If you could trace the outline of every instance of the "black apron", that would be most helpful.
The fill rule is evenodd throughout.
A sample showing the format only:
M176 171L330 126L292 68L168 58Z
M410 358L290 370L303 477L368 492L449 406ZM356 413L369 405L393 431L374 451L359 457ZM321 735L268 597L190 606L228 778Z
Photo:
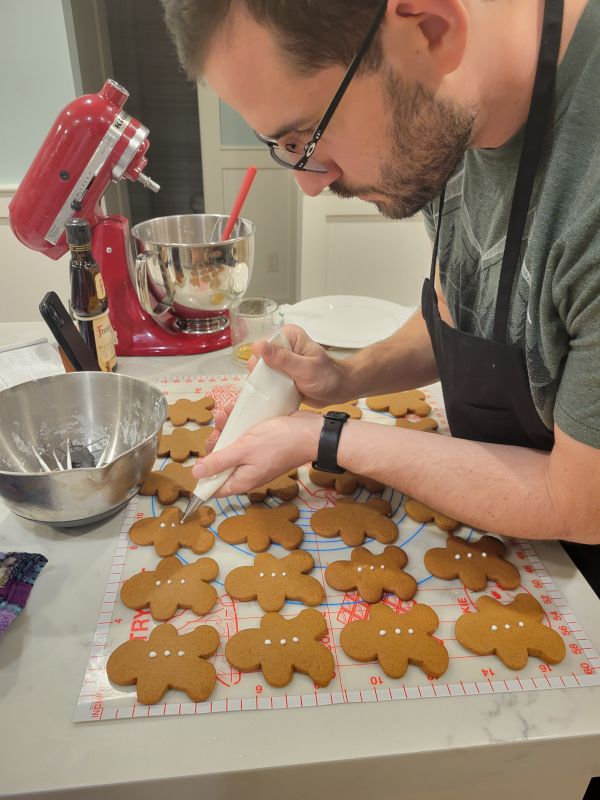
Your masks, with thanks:
M447 417L452 435L463 439L527 447L550 452L554 443L554 434L543 423L533 403L524 354L520 347L507 343L508 319L512 290L520 261L520 252L543 142L554 106L554 94L563 20L564 0L546 0L540 50L529 115L526 125L499 282L492 340L483 339L460 331L444 322L440 316L435 288L435 277L444 204L444 191L441 196L430 278L425 281L422 294L422 311L430 336L442 387ZM564 547L600 597L600 547L568 544Z

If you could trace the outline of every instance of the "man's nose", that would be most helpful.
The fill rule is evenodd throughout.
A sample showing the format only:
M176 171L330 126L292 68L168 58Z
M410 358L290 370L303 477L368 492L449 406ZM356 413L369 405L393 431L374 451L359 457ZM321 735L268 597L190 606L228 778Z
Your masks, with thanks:
M327 164L328 171L324 173L301 171L297 171L294 173L296 181L304 194L313 197L317 196L332 183L341 177L342 172L338 166L333 164Z

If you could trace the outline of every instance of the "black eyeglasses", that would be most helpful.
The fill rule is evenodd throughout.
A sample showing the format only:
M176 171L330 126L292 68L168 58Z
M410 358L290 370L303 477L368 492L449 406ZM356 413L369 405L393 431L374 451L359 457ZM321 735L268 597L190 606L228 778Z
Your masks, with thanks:
M369 29L364 41L352 61L335 95L316 128L310 140L304 147L304 154L298 160L298 153L293 149L282 147L275 141L263 136L255 131L257 138L269 147L270 156L280 165L289 169L312 172L325 173L329 170L314 158L313 154L329 123L365 55L370 47L387 8L387 0L383 0ZM290 144L289 148L296 147Z

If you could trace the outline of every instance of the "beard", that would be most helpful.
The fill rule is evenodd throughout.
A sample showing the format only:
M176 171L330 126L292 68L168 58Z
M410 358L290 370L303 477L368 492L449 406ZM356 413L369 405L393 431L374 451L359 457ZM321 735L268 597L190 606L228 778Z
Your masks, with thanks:
M333 182L329 188L337 197L346 198L376 194L385 199L372 201L383 216L392 219L401 219L413 216L438 195L462 159L471 142L476 114L449 101L437 99L434 94L420 84L408 85L387 69L383 79L385 97L389 104L389 116L386 151L380 162L380 181L378 185L352 186L341 180Z

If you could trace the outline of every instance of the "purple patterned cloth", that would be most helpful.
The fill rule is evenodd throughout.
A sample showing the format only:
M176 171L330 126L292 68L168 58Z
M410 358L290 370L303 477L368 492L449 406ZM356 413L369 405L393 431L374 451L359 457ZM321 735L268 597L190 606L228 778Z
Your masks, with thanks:
M48 561L43 555L27 553L0 553L0 637L24 608L34 583L41 570Z

